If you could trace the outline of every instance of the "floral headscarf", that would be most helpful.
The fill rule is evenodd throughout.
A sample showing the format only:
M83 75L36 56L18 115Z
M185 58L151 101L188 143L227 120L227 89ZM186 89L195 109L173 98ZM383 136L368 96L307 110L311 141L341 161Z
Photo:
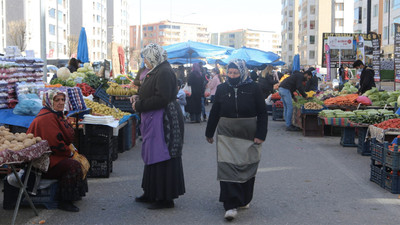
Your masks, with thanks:
M240 73L240 80L238 84L234 86L240 86L244 84L251 83L253 82L249 75L249 74L248 70L246 66L246 62L244 60L240 59L233 59L228 65L228 69L229 67L229 65L232 64L236 65ZM228 82L229 84L229 79Z
M68 96L66 93L56 89L52 89L47 91L43 94L43 106L48 107L46 108L53 110L51 111L56 112L58 111L54 110L53 103L54 97L60 94L63 94L65 97L65 104L67 105L68 101L69 103Z
M166 60L167 60L167 52L160 46L156 44L152 43L151 43L147 45L141 52L142 57L148 61L153 67L153 69L160 64Z

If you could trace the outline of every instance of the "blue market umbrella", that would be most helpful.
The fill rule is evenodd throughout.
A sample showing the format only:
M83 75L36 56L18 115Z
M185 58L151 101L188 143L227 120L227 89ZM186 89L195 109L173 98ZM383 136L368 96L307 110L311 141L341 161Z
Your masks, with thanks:
M300 69L300 59L299 54L295 54L297 55L294 55L293 59L292 72L297 71L295 70L299 71Z
M230 47L220 46L205 43L190 41L187 42L183 42L162 47L167 51L169 60L170 59L174 58L178 58L189 59L189 63L191 63L190 60L194 58L203 58L221 55L227 54L234 49Z
M197 63L202 62L203 64L207 63L203 60L195 58L197 59L191 59L191 60L184 58L175 58L173 59L168 59L168 62L171 64L182 64Z
M274 61L276 62L273 62L269 65L276 66L281 66L287 64L283 61Z
M88 49L86 32L84 27L82 27L81 30L79 38L77 53L77 59L81 61L83 63L89 62L89 56Z
M238 59L242 59L246 61L246 66L250 68L258 67L262 67L264 65L272 63L276 61L280 58L280 56L272 52L268 52L257 49L251 48L243 47L233 51L229 57L225 59L222 59L223 64L228 64L231 60Z

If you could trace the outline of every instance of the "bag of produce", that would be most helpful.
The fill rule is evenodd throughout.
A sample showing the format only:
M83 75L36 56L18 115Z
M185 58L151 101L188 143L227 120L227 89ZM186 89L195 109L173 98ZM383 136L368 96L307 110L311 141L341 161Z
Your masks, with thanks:
M359 104L360 103L363 105L369 106L373 103L372 102L368 97L364 96L359 96L359 98L358 96L356 100Z

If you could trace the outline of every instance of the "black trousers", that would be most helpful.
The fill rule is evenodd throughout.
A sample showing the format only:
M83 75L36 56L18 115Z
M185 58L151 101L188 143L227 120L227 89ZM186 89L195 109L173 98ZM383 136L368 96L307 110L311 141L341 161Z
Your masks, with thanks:
M219 201L223 203L225 210L228 210L244 206L250 203L252 199L254 187L255 177L252 178L244 183L239 183L220 181L220 196Z

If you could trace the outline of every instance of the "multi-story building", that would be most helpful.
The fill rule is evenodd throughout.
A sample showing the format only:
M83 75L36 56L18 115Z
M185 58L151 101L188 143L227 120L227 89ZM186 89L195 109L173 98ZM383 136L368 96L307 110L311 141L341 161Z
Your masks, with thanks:
M383 58L390 59L394 58L394 23L400 23L400 0L382 0L384 1L376 0L371 0L371 4L368 6L368 1L354 0L354 33L364 33L375 32L381 35L381 46Z
M281 60L286 62L285 68L288 68L292 63L294 55L298 53L298 27L298 6L299 0L282 0L282 8L281 13L282 17L281 21L282 49Z
M148 24L143 25L143 41L142 46L145 46L150 43L156 43L162 46L170 45L172 44L189 41L189 40L198 42L209 43L209 34L206 26L198 24L189 23L173 22L167 20L156 23ZM130 29L130 46L136 49L140 49L141 44L140 37L140 26L131 26Z
M129 20L128 11L128 1L126 0L117 1L113 0L107 0L107 30L108 28L107 36L107 43L115 42L117 44L122 46L123 48L128 47L130 42L129 37L129 33L128 18ZM111 58L110 54L108 57Z
M312 66L317 67L321 67L322 57L323 33L353 33L354 11L354 0L328 0L324 1L312 0L282 0L282 7L283 16L282 21L282 45L286 45L282 47L283 60L287 60L289 66L291 66L291 59L297 52L300 56L300 64L304 67ZM293 10L294 21L290 19L291 10ZM284 16L286 12L288 16ZM290 39L292 36L293 40ZM291 27L292 25L296 27Z
M279 34L275 32L271 31L266 31L247 29L238 29L238 30L222 32L220 33L215 33L211 35L211 44L227 46L235 48L240 48L244 46L258 49L266 51L270 51L276 53L280 55L281 53L281 38Z
M13 45L14 42L8 34L9 32L7 24L13 21L18 23L23 22L25 23L25 39L26 45L25 50L33 50L36 57L41 57L41 43L40 20L40 1L28 0L18 0L10 1L2 0L0 3L0 9L2 13L0 15L1 22L0 35L0 46L2 51L7 46ZM46 53L48 59L63 58L68 58L67 51L67 38L69 30L69 8L68 10L69 0L49 0L45 2L46 34Z

